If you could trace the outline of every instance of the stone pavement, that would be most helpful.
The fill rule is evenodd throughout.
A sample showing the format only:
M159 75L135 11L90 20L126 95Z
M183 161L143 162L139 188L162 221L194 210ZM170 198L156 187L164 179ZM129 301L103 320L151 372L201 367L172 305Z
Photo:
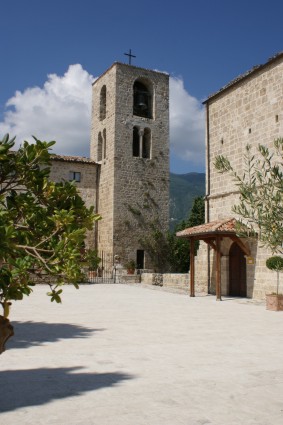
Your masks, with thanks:
M266 311L264 305L243 300L227 299L218 303L213 296L191 298L183 294L134 286L118 285L82 285L78 291L71 287L65 287L62 306L53 304L46 295L47 286L36 287L33 294L22 302L15 303L12 309L12 317L15 328L15 337L9 342L7 351L0 357L0 424L11 425L238 425L283 425L283 313Z

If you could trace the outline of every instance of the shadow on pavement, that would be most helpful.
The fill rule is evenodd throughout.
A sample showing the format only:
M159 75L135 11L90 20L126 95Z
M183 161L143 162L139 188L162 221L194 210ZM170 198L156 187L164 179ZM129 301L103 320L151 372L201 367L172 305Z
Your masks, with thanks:
M32 346L41 345L47 342L56 342L63 339L86 338L91 336L94 332L103 331L106 329L101 329L89 328L82 326L72 324L58 323L32 322L33 321L21 322L16 322L12 322L15 335L10 339L6 345L7 350L25 348Z
M123 373L118 372L106 373L77 373L76 371L82 369L81 367L71 367L69 368L46 368L23 370L10 370L0 372L1 391L0 404L0 412L5 412L28 406L37 406L56 400L78 395L90 391L98 390L105 387L112 387L126 380L133 379L133 376Z

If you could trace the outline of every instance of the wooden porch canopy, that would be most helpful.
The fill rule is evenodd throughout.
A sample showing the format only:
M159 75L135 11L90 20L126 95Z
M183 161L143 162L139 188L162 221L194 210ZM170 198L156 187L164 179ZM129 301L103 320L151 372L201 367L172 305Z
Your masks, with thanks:
M201 225L185 229L176 233L176 236L181 238L190 239L190 296L195 297L195 277L194 244L196 240L202 240L205 242L216 251L216 299L221 301L221 257L222 255L220 246L221 240L225 237L227 237L238 244L242 251L248 256L250 256L250 251L247 247L236 234L236 218L229 218L229 219L214 221Z

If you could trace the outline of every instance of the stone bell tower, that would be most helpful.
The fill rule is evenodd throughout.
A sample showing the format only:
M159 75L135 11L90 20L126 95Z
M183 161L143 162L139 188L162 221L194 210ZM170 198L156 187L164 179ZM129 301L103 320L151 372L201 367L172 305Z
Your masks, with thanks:
M153 226L163 231L168 230L169 210L169 78L167 74L120 63L115 63L93 83L91 158L99 164L98 173L97 208L103 219L98 223L97 236L98 249L121 257L122 264L131 259L137 263L137 268L151 268L151 261L140 240L152 233Z

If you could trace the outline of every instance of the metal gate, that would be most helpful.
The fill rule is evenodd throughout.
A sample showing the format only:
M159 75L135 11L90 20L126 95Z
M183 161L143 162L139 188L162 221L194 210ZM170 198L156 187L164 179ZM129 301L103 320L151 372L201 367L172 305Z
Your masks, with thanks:
M101 259L101 261L97 270L93 271L94 270L89 270L87 274L87 279L88 283L93 284L97 284L101 283L105 284L110 283L108 284L116 283L116 270L113 265L113 256L111 253L107 253L102 251L98 255Z

